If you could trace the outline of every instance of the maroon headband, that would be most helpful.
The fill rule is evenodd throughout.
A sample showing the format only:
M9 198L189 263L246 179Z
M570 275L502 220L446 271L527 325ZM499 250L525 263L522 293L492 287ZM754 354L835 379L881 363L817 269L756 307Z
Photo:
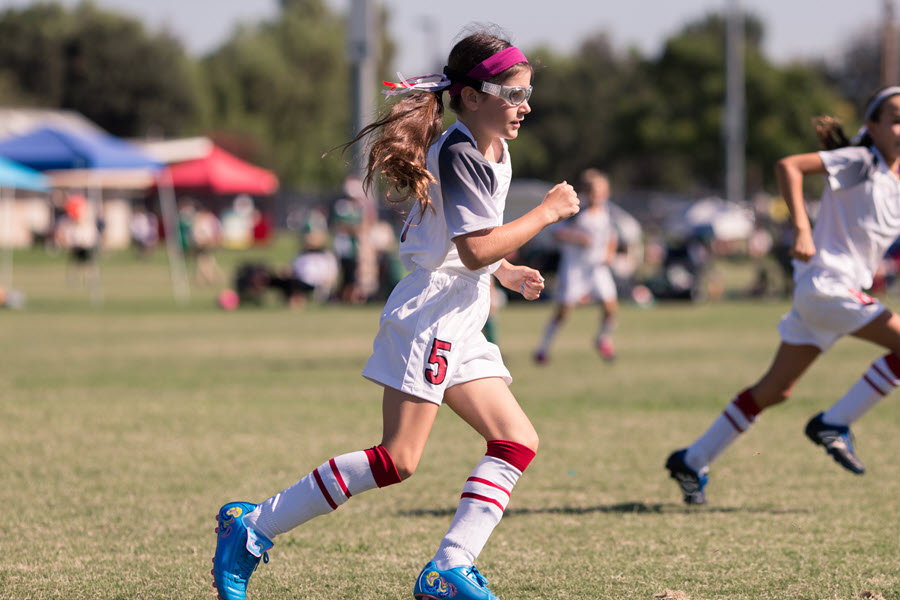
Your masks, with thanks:
M482 81L487 80L505 71L515 65L521 63L528 63L527 58L516 46L511 46L487 58L467 73L467 76ZM448 92L451 97L459 95L462 90L467 84L460 82L455 82L449 87Z

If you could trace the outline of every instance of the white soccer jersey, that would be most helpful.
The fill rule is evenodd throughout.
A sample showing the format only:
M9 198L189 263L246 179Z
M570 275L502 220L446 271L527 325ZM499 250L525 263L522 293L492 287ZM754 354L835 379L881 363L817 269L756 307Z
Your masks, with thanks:
M876 148L852 146L819 153L827 172L827 183L813 231L816 255L807 263L794 260L795 281L811 268L823 268L837 274L850 285L859 289L868 289L872 285L874 273L888 248L900 235L900 179L888 170L886 163Z
M462 265L453 237L502 225L506 196L512 175L507 146L503 140L503 158L500 164L489 163L479 151L469 130L458 121L430 148L427 159L428 169L437 180L429 189L433 209L412 210L401 235L400 254L404 267L411 271L394 289L385 305L371 356L361 374L373 381L440 405L446 388L478 379L497 377L509 384L512 380L497 346L487 341L481 332L490 311L490 275L499 266L498 262L473 272Z
M587 234L592 242L587 246L571 242L562 242L561 247L561 254L555 298L560 303L571 306L580 302L589 296L594 300L606 302L617 300L616 287L608 264L610 243L616 237L616 229L607 203L598 209L587 208L560 226L568 229L577 230Z
M464 270L470 277L472 273L462 264L453 237L502 225L506 198L511 178L511 165L506 141L502 139L503 147L503 158L501 163L491 163L479 152L472 135L463 123L455 122L428 151L427 168L437 181L431 186L430 197L434 210L426 208L423 214L417 205L407 218L401 237L399 253L404 267L410 271L420 267L426 270ZM498 268L499 261L473 273L486 277Z
M581 211L570 220L564 223L562 227L579 230L589 235L592 243L586 246L569 242L563 243L561 247L561 260L564 264L601 265L609 262L609 245L617 233L607 204L597 210L588 207Z

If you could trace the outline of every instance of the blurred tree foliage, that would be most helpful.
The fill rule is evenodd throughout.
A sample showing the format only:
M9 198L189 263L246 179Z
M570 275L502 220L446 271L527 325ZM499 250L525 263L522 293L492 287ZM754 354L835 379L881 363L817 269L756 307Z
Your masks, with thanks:
M620 185L691 193L720 192L724 186L725 157L723 135L725 87L725 22L719 15L709 15L669 39L658 57L643 58L633 53L618 57L603 35L587 40L573 57L559 57L541 50L542 67L537 70L532 114L525 118L531 130L525 148L527 157L517 147L517 172L524 161L528 174L556 180L573 177L584 167L595 166L608 170ZM752 193L764 188L774 190L773 162L788 153L816 150L811 117L820 114L847 113L847 109L820 70L803 64L780 68L767 61L760 50L764 27L756 17L746 17L746 145L748 190Z
M57 4L41 4L0 13L0 102L9 105L31 105L76 109L113 133L128 136L156 133L172 136L204 133L240 156L278 171L284 187L311 191L335 188L346 174L349 158L336 152L323 159L321 154L351 138L350 66L346 56L346 19L323 0L280 0L281 13L270 21L239 26L222 46L200 60L186 57L179 42L166 34L149 35L138 22L83 3L69 11ZM722 193L724 178L725 21L712 13L671 36L657 57L617 50L603 32L586 38L572 54L563 55L545 48L525 49L536 68L532 108L515 146L516 176L569 181L588 165L610 171L617 186L691 193ZM844 64L832 69L818 63L772 64L761 51L764 29L760 20L749 14L746 19L747 192L775 191L772 164L784 154L816 150L811 119L817 114L833 114L854 125L859 101L858 79L865 71L857 62L870 63L869 47L861 42ZM378 81L393 78L393 43L381 33ZM381 32L386 31L387 13L381 12Z
M351 118L350 69L345 56L345 19L331 10L323 0L282 0L281 16L272 22L240 28L222 47L203 61L211 100L211 110L206 127L217 141L226 147L241 139L257 150L256 155L247 157L276 168L287 185L312 189L341 182L348 168L339 155L321 159L324 152L349 139Z
M873 26L858 33L848 41L837 59L832 63L821 62L818 67L837 87L843 97L850 101L853 107L857 107L861 110L873 93L881 87L882 48L881 29ZM855 126L847 129L848 133L862 123L856 121L846 124Z
M137 136L149 133L170 134L185 130L194 120L197 90L189 76L189 62L179 42L167 34L149 35L139 21L99 9L89 2L84 2L69 12L57 4L36 4L19 10L9 9L0 14L0 102L9 105L49 107L77 110L115 135Z

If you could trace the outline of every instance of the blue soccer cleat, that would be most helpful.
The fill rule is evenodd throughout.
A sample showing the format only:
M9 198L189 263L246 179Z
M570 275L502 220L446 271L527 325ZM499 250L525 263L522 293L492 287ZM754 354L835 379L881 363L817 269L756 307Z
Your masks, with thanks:
M212 574L219 597L223 600L245 600L248 580L258 565L261 558L268 563L267 550L274 546L271 541L243 524L242 517L255 509L255 504L243 502L234 502L223 505L217 516L217 543Z
M487 588L488 580L482 576L474 565L459 567L440 571L431 560L418 576L414 588L413 595L416 600L442 600L446 599L461 600L500 600Z
M671 477L677 481L682 492L684 503L689 504L702 505L706 503L704 489L708 481L707 473L708 469L704 468L699 473L687 465L684 459L687 449L682 449L671 453L666 462L665 467L669 472Z
M852 435L848 426L826 424L822 419L824 413L819 413L808 422L805 429L805 434L813 443L823 446L828 454L832 456L835 461L848 470L856 474L862 475L865 471L865 467L855 454Z

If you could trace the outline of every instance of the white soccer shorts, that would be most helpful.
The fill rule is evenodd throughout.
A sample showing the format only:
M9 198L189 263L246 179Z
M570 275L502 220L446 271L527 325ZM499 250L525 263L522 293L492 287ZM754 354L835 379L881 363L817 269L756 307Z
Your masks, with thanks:
M824 270L811 268L800 276L795 283L792 310L783 316L777 327L783 342L796 345L813 345L826 352L839 338L859 330L887 309L879 301L858 290L851 287L836 276Z
M605 265L574 264L576 265L563 265L558 274L558 281L556 299L558 303L571 306L580 303L584 298L589 296L594 301L608 302L617 300L617 293L610 267Z
M480 281L474 276L438 271L431 272L419 269L406 276L395 288L388 300L381 315L380 328L373 344L373 352L361 374L373 382L396 389L437 404L442 404L444 392L448 387L482 378L499 377L509 385L513 379L504 364L498 347L487 341L481 331L488 316L490 305L490 287L485 279Z

